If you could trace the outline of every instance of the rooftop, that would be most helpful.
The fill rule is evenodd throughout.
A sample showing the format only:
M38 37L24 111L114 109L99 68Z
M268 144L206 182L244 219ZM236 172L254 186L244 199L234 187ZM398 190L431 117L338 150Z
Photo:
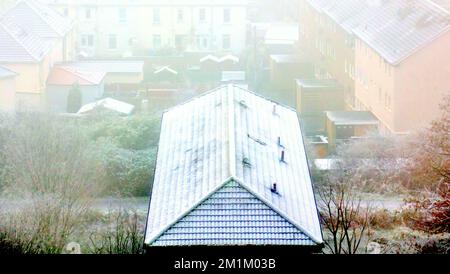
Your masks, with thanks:
M208 61L212 61L217 63L221 63L227 61L231 61L235 63L237 63L239 62L239 58L237 56L231 55L230 54L220 57L214 55L208 54L200 59L200 63L202 63Z
M336 87L340 88L341 86L336 80L332 79L321 79L309 78L307 79L296 79L296 82L298 86L301 86L307 88L319 88Z
M383 57L387 61L392 64L396 65L440 36L448 31L450 27L449 14L448 12L427 1L410 0L399 0L395 1L389 1L382 10L381 12L366 21L354 30L355 34Z
M134 110L135 106L112 98L105 98L95 102L87 104L81 107L77 114L85 114L95 110L106 110L116 112L123 115L130 115Z
M106 74L105 72L92 72L84 71L68 67L60 66L55 66L51 71L48 77L47 82L48 85L56 85L71 86L75 84L82 86L86 86L97 85L101 84Z
M270 54L270 59L276 62L276 63L293 64L303 63L307 61L306 60L304 56L300 55L279 54L278 54L272 54L271 56Z
M429 0L338 0L308 0L309 3L319 11L327 15L348 32L354 34L382 56L388 62L395 66L414 53L427 45L449 30L450 26L449 13L445 8L436 4Z
M14 21L29 32L31 32L42 38L60 38L65 36L73 27L72 22L51 8L37 0L20 0L3 15L6 20Z
M177 71L173 69L168 66L164 66L159 68L154 71L154 74L158 74L166 72L167 73L173 74L174 75L178 75L178 72Z
M236 86L228 85L216 89L164 113L162 123L160 141L145 238L145 244L152 246L208 245L289 245L316 246L322 243L322 237L302 135L296 112L266 99L254 93Z
M67 67L87 71L94 71L110 73L139 73L143 73L144 61L140 61L130 60L131 61L123 60L94 60L90 61L84 61L68 63L61 64Z
M31 63L40 62L48 53L51 49L53 45L51 42L45 41L15 22L6 18L0 18L0 63Z
M379 124L379 120L369 111L327 111L326 114L328 119L333 122L337 125L375 125Z

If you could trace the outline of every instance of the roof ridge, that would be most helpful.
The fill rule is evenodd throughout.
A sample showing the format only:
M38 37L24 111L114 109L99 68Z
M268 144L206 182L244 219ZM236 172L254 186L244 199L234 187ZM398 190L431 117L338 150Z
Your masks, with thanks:
M294 221L281 211L276 208L273 204L263 197L248 187L243 181L238 178L234 177L233 180L262 202L283 218L305 234L306 235L312 240L318 244L321 244L323 241L319 239L308 230L298 223Z
M20 45L35 61L39 62L44 58L39 57L39 58L34 55L16 36L16 35L13 34L5 24L0 21L0 25L10 37ZM18 27L20 27L19 25Z

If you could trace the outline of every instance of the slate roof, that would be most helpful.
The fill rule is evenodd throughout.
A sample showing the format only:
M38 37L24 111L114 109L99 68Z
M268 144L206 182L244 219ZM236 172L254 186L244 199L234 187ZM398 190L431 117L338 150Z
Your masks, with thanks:
M14 77L18 74L2 66L0 66L0 79Z
M0 18L0 63L20 63L39 62L43 59L53 46L51 42L44 41L33 33L28 31L21 26L12 21L5 18Z
M211 245L298 245L316 246L323 242L303 140L297 116L294 110L276 104L258 95L237 86L229 85L221 87L191 101L167 111L163 116L155 177L153 185L145 238L145 243L150 246ZM285 162L280 161L281 150L285 150ZM275 193L270 190L275 182L279 193ZM281 137L281 147L277 142Z
M31 32L42 38L60 38L65 36L73 27L71 20L64 17L56 11L44 4L36 0L21 0L4 14L3 17L7 20L13 21L20 25L29 32Z

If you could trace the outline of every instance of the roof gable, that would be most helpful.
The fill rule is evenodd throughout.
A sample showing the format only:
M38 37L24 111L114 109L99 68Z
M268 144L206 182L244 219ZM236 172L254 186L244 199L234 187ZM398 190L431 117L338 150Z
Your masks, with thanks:
M252 244L275 245L316 245L311 239L299 229L235 181L230 181L216 191L182 218L171 226L152 241L152 246L206 245L248 245ZM208 220L204 221L206 215Z
M322 238L303 140L296 112L289 108L278 105L254 93L232 85L221 87L191 101L167 111L163 116L155 177L152 191L146 236L146 244L173 225L229 180L234 180L306 234L318 244L322 242ZM275 182L279 187L279 193L273 193L270 188ZM279 161L282 149L288 157L286 161Z

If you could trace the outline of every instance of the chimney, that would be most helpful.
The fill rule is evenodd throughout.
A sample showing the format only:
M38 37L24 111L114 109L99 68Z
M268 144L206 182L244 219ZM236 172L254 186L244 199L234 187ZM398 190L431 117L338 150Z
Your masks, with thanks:
M277 185L275 182L272 186L271 191L273 193L278 193L277 189Z

